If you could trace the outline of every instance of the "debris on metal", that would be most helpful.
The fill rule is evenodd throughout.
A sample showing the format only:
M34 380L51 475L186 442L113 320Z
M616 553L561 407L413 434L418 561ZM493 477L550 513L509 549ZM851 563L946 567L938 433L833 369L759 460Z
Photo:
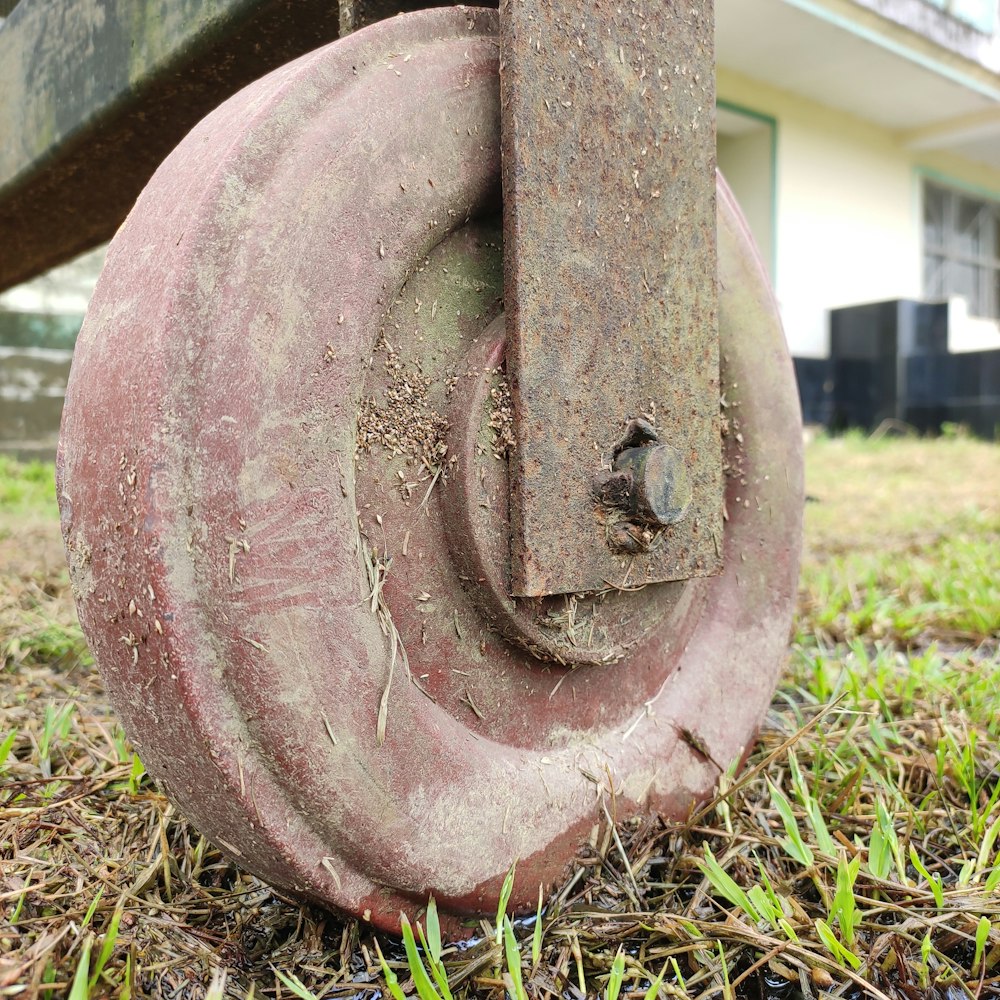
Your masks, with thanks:
M628 572L635 584L715 574L722 567L716 542L722 517L716 267L713 3L709 0L594 5L591 0L507 0L501 6L501 97L505 228L505 298L516 439L512 504L512 593L529 596L600 589ZM659 529L656 545L640 546L624 562L620 546L605 544L607 511L594 498L593 476L613 465L613 449L629 419L647 420L683 470L692 494L684 513Z

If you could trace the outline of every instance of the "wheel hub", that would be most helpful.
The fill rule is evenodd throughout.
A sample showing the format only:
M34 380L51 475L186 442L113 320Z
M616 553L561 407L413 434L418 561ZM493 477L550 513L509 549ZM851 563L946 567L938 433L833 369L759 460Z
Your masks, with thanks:
M500 231L496 223L473 222L435 248L397 296L378 340L369 370L359 422L358 505L363 534L371 551L389 563L384 588L406 648L430 648L431 663L477 662L471 682L461 670L454 686L437 677L434 686L456 687L463 714L481 715L480 702L502 723L494 735L534 731L534 741L547 739L541 718L549 713L562 724L585 705L607 718L615 708L577 690L579 683L606 683L606 679L576 677L554 703L553 689L567 685L566 674L551 667L610 666L619 663L660 625L688 609L693 595L684 596L685 585L629 586L629 558L621 558L619 579L597 593L530 599L509 598L508 458L511 447L509 397L504 370ZM538 704L525 702L524 678L516 679L519 656L511 656L510 643L532 656L523 663L532 673ZM633 692L619 670L616 682L629 689L621 704L648 698L663 677L641 669L648 682ZM495 690L512 684L510 695L495 707ZM597 721L591 712L578 722L585 729ZM683 636L683 621L673 620L671 632Z

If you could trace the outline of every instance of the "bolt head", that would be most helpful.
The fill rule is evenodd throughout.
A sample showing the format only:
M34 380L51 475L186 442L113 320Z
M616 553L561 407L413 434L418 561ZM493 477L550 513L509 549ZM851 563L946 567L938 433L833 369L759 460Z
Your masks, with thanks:
M630 499L631 514L645 523L663 527L679 522L685 517L692 501L692 491L689 477L679 452L669 444L656 445L629 449L621 453L615 461L615 469L619 471L629 470L633 481Z

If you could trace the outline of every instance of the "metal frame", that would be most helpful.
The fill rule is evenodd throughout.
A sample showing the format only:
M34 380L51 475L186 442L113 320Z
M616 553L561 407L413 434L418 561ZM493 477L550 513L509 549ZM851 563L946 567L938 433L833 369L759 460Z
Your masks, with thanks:
M513 460L511 593L536 596L651 583L719 572L722 521L715 232L713 0L664 0L645 9L635 2L610 15L587 0L516 0L501 9L509 362L519 445ZM158 4L145 0L70 0L57 4L21 0L0 30L0 248L0 289L29 278L111 236L162 159L196 121L248 82L366 21L426 3L409 0L180 0ZM630 446L621 433L637 419L647 428Z
M501 97L504 198L505 305L515 425L511 511L512 594L526 596L592 591L710 575L721 569L722 504L716 258L713 0L668 0L610 8L585 0L507 0L501 3Z
M59 0L21 0L0 30L0 290L28 279L111 237L160 162L197 121L238 89L272 69L338 36L340 11L326 0L178 0L154 4L144 0Z

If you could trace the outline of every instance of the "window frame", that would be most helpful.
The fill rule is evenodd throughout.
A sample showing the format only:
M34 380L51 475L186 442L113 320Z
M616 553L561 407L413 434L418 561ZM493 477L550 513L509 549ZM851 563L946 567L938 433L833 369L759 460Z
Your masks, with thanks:
M922 177L921 236L922 286L924 298L937 300L960 296L968 300L969 314L982 319L1000 320L1000 200L928 177ZM962 227L960 223L962 204L976 206L975 219L977 249L972 251L961 245L968 238L971 226ZM934 242L933 225L928 216L931 196L940 199L941 242ZM962 289L957 273L960 268L975 270L977 291L974 296ZM943 273L935 283L930 280L932 267L943 268Z

